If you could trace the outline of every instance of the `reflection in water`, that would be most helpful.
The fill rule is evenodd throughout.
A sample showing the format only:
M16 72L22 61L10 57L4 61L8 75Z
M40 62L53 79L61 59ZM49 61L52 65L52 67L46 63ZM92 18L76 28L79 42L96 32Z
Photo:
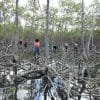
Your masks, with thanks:
M42 77L41 79L37 79L30 81L32 80L29 80L25 83L21 85L19 85L19 88L17 94L18 100L31 100L30 97L30 93L31 95L30 90L32 89L32 100L44 100L44 90ZM62 89L62 84L60 79L58 78L60 77L55 76L57 77L53 77L52 80L53 84L54 87L51 86L52 87L48 88L49 90L47 94L47 100L53 100L51 99L51 95L55 98L53 99L55 100L61 100L61 99L56 97L55 92L55 89L57 90L61 89L59 88L61 87ZM83 95L87 95L83 93L82 92L82 96L81 100L89 100L89 96L88 95L86 96ZM6 99L2 99L6 97L2 95L4 94L1 95L1 90L0 92L0 100L13 100L11 99L7 99L7 96ZM73 100L75 99L71 99L69 100ZM60 91L65 92L61 90L60 90ZM51 94L49 92L51 91ZM32 84L32 87L31 86ZM56 87L54 88L56 89L53 88Z
M44 93L45 87L43 87L43 79L41 78L42 79L37 79L30 81L32 80L29 80L23 84L19 85L18 88L19 86L17 94L18 100L44 100ZM66 96L64 89L63 84L61 80L58 76L54 76L51 78L52 84L50 82L51 86L48 88L47 93L48 91L47 96L47 100L52 100L50 99L53 95L54 99L55 100L61 100L62 98L62 97ZM89 100L89 96L85 97L83 96L87 94L81 94L83 95L81 99L82 100ZM4 97L2 92L2 95L0 90L0 100L5 100L3 99ZM57 91L60 98L58 98L57 99L56 94L55 92ZM10 82L11 80L9 76L8 75L7 78ZM10 75L13 75L13 72L11 71ZM24 71L20 70L19 73L21 73ZM62 93L59 93L59 89L60 91ZM10 100L14 100L12 99L7 99ZM69 100L73 100L75 99L71 99Z
M20 89L19 89L17 93L17 95L18 99L23 100L26 98L27 98L28 90Z

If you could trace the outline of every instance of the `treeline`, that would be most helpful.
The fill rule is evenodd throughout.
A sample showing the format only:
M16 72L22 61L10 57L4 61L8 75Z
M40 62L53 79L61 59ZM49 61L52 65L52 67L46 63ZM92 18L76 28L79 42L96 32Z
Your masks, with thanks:
M80 41L81 35L81 14L82 16L81 8L81 4L80 2L76 2L69 0L62 0L58 3L58 7L51 7L50 5L49 16L49 38L51 42L68 41ZM27 0L27 4L24 6L20 6L20 3L19 6L18 10L19 26L19 39L23 39L27 38L30 39L39 38L40 40L44 40L45 20L45 5L43 6L41 6L38 0ZM3 0L1 1L0 2L0 38L6 38L11 39L15 33L15 6L15 2L11 0ZM98 0L96 1L95 1L88 7L90 8L84 8L84 28L85 41L86 41L91 33L92 33L93 36L95 40L100 38L100 18L98 13L100 9L100 4ZM94 13L95 11L95 15Z

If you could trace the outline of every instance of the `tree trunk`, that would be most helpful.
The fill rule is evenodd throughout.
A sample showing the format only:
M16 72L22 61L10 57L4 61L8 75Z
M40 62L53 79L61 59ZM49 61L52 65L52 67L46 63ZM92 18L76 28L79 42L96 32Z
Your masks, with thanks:
M81 7L81 46L82 54L86 56L85 46L84 41L84 0L82 0Z
M49 89L48 86L48 78L47 77L43 77L43 83L45 87L44 94L44 100L47 100L47 93Z
M16 7L15 18L15 22L16 30L15 28L16 32L15 30L14 44L14 50L15 58L13 59L18 60L18 46L17 46L19 39L19 35L18 22L18 1L20 0L16 0ZM14 100L17 100L17 94L18 86L16 78L15 81L15 89L16 87L15 93ZM16 67L15 65L14 70L15 75L17 75L17 65ZM16 57L17 55L17 59Z
M47 4L46 13L46 23L45 36L45 66L47 66L49 61L49 36L48 38L49 30L48 32L49 26L49 0L47 0Z
M90 45L93 46L93 42L92 44L93 40L92 41L93 37L93 32L95 25L95 19L93 17L93 22L92 27L90 31L90 34L89 39L87 45L87 53L89 56Z
M4 0L2 0L2 4L3 14L3 23L4 23L3 27L4 35L6 33L6 29L5 22L5 4Z

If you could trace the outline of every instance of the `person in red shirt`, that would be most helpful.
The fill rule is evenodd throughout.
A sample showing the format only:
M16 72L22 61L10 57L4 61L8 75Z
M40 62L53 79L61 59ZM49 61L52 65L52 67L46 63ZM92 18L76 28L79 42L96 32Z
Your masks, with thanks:
M37 57L40 55L40 49L39 51L40 45L40 40L39 39L35 39L33 43L34 47L34 56Z

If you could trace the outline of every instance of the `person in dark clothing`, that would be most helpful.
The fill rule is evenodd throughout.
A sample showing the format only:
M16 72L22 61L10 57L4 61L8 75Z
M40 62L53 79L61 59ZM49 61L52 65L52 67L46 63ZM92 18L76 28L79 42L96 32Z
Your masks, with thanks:
M84 71L84 77L88 77L88 70L86 68Z
M74 54L77 54L78 52L78 44L76 43L74 43Z
M57 45L53 45L53 52L55 52L56 53L58 49L58 46Z
M21 49L22 49L23 45L21 44L23 44L21 39L18 43L18 48Z
M64 43L64 48L66 53L68 50L68 43Z
M19 43L20 47L22 45L22 41L20 39Z
M24 43L24 47L27 48L28 44L28 42L26 40Z
M14 57L11 59L12 63L17 63L17 61Z

